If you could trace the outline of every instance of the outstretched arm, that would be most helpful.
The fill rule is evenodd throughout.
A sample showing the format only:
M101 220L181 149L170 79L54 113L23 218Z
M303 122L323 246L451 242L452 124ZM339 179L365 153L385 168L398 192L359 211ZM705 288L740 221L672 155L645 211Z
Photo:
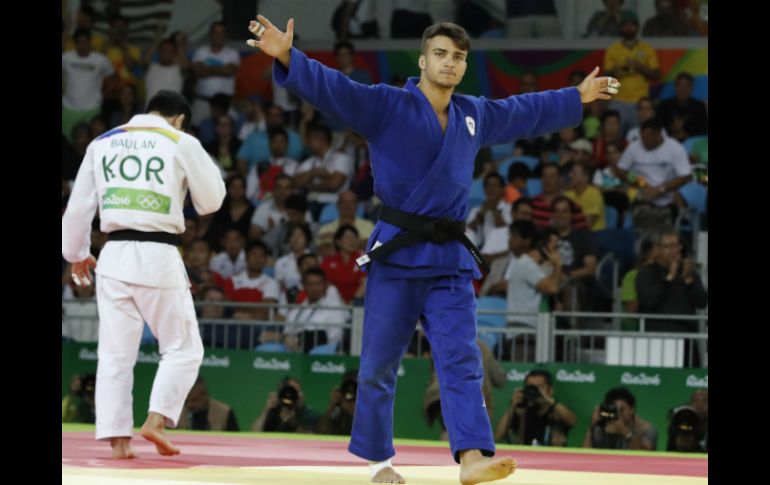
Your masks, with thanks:
M280 31L266 18L260 15L257 22L252 20L248 29L258 38L247 40L248 45L258 48L279 62L274 63L273 72L276 83L289 89L322 112L338 120L366 138L370 138L383 128L394 103L388 103L393 88L382 85L364 85L351 80L342 72L329 68L318 62L307 58L304 53L292 47L294 26L294 19L289 19L285 32Z

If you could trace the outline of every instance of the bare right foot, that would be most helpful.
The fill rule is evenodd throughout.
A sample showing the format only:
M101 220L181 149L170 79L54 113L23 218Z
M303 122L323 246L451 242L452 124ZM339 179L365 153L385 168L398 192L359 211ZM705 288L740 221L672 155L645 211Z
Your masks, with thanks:
M383 483L404 484L406 483L404 478L399 474L391 467L387 467L382 469L377 473L374 476L371 480L371 482L376 483Z
M180 454L180 450L173 445L169 439L165 436L164 431L165 417L157 413L151 412L141 429L140 433L143 438L155 444L158 453L163 456L171 456Z
M514 472L516 468L516 461L510 457L501 457L497 458L485 457L477 450L468 450L461 455L461 464L460 481L462 485L474 485L479 483L493 481L505 478Z

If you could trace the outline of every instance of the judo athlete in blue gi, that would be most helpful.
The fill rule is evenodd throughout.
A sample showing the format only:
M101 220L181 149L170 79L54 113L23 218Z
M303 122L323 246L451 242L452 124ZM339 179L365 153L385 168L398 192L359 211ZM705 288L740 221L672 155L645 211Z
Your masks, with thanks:
M464 221L467 216L474 161L480 147L552 133L581 123L584 104L617 92L618 81L609 77L597 78L598 67L577 87L508 97L498 100L454 94L466 70L470 41L464 29L452 23L440 23L427 28L423 36L419 78L410 78L402 89L386 85L361 85L309 58L292 46L294 19L290 19L284 33L262 16L248 26L256 38L247 43L276 58L273 69L275 81L368 139L376 194L385 206L359 263L369 271L365 299L365 313L357 399L349 452L370 461L371 481L378 483L406 483L389 462L395 454L392 442L393 408L397 370L419 319L430 342L440 385L442 416L447 427L452 455L461 466L460 483L467 485L504 478L514 472L516 464L512 457L494 457L495 444L482 393L483 368L480 351L476 343L476 307L472 279L480 277L478 251L464 236Z

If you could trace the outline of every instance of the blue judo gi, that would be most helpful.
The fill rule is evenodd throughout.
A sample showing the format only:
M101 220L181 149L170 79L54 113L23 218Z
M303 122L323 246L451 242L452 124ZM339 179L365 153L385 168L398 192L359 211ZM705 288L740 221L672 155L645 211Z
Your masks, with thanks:
M437 218L447 216L454 220L466 220L475 156L482 146L535 137L580 124L583 111L579 92L574 88L513 96L498 100L455 94L451 98L445 134L429 102L416 85L419 79L410 77L403 89L387 85L362 85L304 55L293 47L288 70L275 60L273 70L275 81L368 139L375 192L384 205L410 213ZM413 335L417 319L421 320L431 347L440 385L442 415L449 434L452 455L459 464L459 451L476 448L489 457L495 453L494 439L482 392L483 370L480 350L476 342L476 302L471 280L482 276L470 252L456 240L441 245L422 241L369 264L357 399L349 452L371 461L382 461L394 456L392 422L397 368ZM379 220L368 242L367 251L378 243L387 243L403 230Z

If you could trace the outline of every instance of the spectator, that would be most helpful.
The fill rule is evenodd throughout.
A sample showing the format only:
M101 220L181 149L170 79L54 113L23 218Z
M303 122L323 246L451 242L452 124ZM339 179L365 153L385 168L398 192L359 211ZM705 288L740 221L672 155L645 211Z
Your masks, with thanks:
M561 192L561 187L562 181L559 172L559 167L555 164L552 163L542 166L541 173L541 179L543 192L535 197L531 200L532 212L532 219L539 228L545 228L550 227L552 216L552 204L554 200ZM581 210L570 201L572 208L572 227L576 229L588 228L587 220ZM581 149L585 150L585 145Z
M633 12L626 10L620 10L623 4L623 0L603 0L605 11L596 11L589 21L585 33L582 37L592 37L596 36L611 37L619 37L621 34L620 27L622 17ZM586 76L581 76L581 80Z
M640 189L640 196L633 209L634 225L640 231L672 225L677 212L674 195L678 189L690 180L692 169L686 152L680 143L668 137L663 137L658 120L652 119L643 123L641 127L641 140L628 146L618 163L617 170L618 178L631 183ZM629 177L629 173L632 169L636 175L632 181Z
M333 237L336 231L343 225L350 225L356 228L360 237L360 240L358 249L363 251L374 228L374 224L369 220L357 217L358 204L358 198L355 193L349 190L345 190L339 194L336 204L338 210L339 218L320 227L318 234L319 240L319 255L323 257L329 255L334 251L333 244ZM322 250L321 246L325 246Z
M359 267L355 260L361 255L360 246L360 237L356 228L348 224L342 224L334 234L335 253L323 259L320 266L325 273L329 282L337 287L344 302L348 304L363 299L365 288L365 281L366 275Z
M282 128L275 128L268 132L270 155L269 159L260 162L251 167L247 175L247 198L256 203L260 201L269 202L269 194L273 192L279 176L283 175L288 176L288 182L291 187L291 177L295 174L299 164L296 160L287 156L288 142L288 132Z
M105 54L113 66L114 75L106 79L104 85L104 113L108 118L114 110L118 109L120 95L123 87L127 84L138 86L139 80L136 69L141 67L140 63L141 51L139 47L128 42L129 26L129 21L127 17L120 15L115 15L110 18Z
M680 72L675 79L675 97L670 99L663 100L659 103L657 111L658 117L665 128L669 128L677 115L681 118L684 125L683 129L686 133L685 137L700 136L708 134L708 120L707 111L705 103L699 100L692 98L694 83L694 79L692 75L686 72Z
M624 275L621 285L621 300L624 313L639 313L639 304L636 286L636 278L640 268L650 264L654 261L653 245L649 238L645 238L640 241L638 247L637 264L635 268L630 270ZM625 318L621 320L621 330L638 331L639 324L637 319Z
M246 270L246 261L244 249L245 243L245 239L241 233L235 228L231 228L226 230L219 245L224 249L212 258L210 264L210 269L222 278L227 279L234 275L242 272Z
M191 291L196 294L200 285L209 284L213 282L213 276L211 272L210 265L212 257L212 252L207 241L203 239L196 239L191 243L189 247L185 252L184 261L189 281L191 285Z
M201 322L201 337L204 347L212 346L222 348L227 341L228 348L235 348L235 339L230 337L234 332L231 326L217 325L212 325ZM207 285L202 285L198 290L196 298L208 302L225 302L225 294L222 288L213 284ZM226 306L217 304L210 304L200 307L199 320L212 319L223 319L231 315ZM225 338L226 330L228 334L227 340Z
M657 450L658 431L647 421L637 415L635 406L636 402L635 398L629 390L623 387L618 387L607 392L601 405L595 407L591 419L591 423L585 436L583 447L588 448L620 449L635 450Z
M499 441L504 439L509 443L532 445L555 446L566 447L568 432L578 422L575 414L566 406L556 400L553 396L552 375L546 370L535 369L528 372L524 382L525 386L514 391L510 406L499 421L495 433L495 439Z
M485 260L489 263L507 252L507 232L506 227L512 222L511 207L503 198L505 183L503 178L498 172L491 172L484 177L484 189L486 198L481 205L470 210L467 219L467 231L471 239L478 245Z
M103 52L105 48L105 40L104 36L94 32L94 25L96 14L94 7L87 4L81 4L76 14L75 21L75 29L86 29L92 33L90 41L91 50L97 52ZM63 51L68 51L76 49L75 40L67 36L66 43L63 47Z
M73 35L75 50L62 53L62 72L65 86L62 98L62 134L72 141L71 135L73 128L79 123L89 121L100 112L102 101L102 85L104 78L111 75L115 72L108 59L100 53L92 51L91 42L91 33L88 29L78 28Z
M275 279L279 283L281 291L293 290L296 291L301 287L301 274L298 268L298 259L302 256L310 253L310 248L312 245L312 235L307 225L292 225L287 234L287 241L290 252L276 260L275 267Z
M267 264L269 251L266 245L260 240L249 241L245 248L246 270L220 282L228 300L233 301L255 303L278 303L280 290L278 283L271 277L264 273L264 269ZM235 311L234 318L241 316L245 319L258 319L267 320L270 309L263 307L259 308L240 308Z
M336 39L365 38L379 38L379 26L376 19L375 0L343 0L334 11L331 22L332 28L335 32Z
M693 392L690 399L690 404L695 411L698 417L698 425L697 423L698 433L704 438L703 449L708 453L708 389L700 389Z
M136 86L132 84L126 84L120 89L119 104L118 109L111 114L109 124L109 128L114 128L128 123L133 116L142 112L141 108L137 100Z
M221 169L227 173L234 174L236 157L241 144L240 140L235 135L235 128L233 119L228 114L220 114L216 120L216 132L212 141L204 146L206 150L215 160ZM251 200L248 196L246 197Z
M255 130L246 137L237 155L237 170L245 176L260 162L271 160L271 146L269 133L282 128L288 135L288 149L279 157L287 157L293 160L300 160L303 154L303 144L298 133L286 127L286 116L284 110L275 103L265 108L265 130Z
M215 431L239 431L237 420L232 408L223 402L211 398L207 386L200 374L188 395L177 425L177 429L185 429Z
M209 100L209 115L197 123L198 131L197 137L205 148L215 140L217 129L217 124L220 117L229 114L232 96L224 93L215 93Z
M527 220L532 221L533 219L532 215L533 211L532 203L530 199L522 197L512 204L512 218L514 221L521 220Z
M686 36L690 35L689 28L683 17L679 16L675 10L674 4L674 0L655 0L655 6L657 14L646 21L643 27L642 35L646 37L663 37Z
M507 23L507 38L556 38L562 35L561 28L553 0L543 0L535 2L527 0L505 0Z
M617 78L621 84L619 91L608 104L609 108L619 112L621 119L621 135L625 135L629 129L639 124L636 118L635 106L640 98L649 96L649 82L660 80L660 71L657 54L651 45L638 39L639 21L634 12L627 12L622 16L621 25L621 40L607 48L604 59L604 67L605 75Z
M313 156L303 161L297 169L294 180L294 186L307 191L310 210L314 221L318 221L323 205L336 202L339 194L349 186L353 175L353 160L345 154L333 150L331 146L332 138L330 129L322 125L316 125L308 128L307 142Z
M219 20L211 24L209 31L209 45L198 47L193 56L193 72L198 80L195 89L195 99L192 106L192 123L197 125L210 115L209 101L215 94L220 93L233 96L235 87L235 74L240 63L240 57L237 51L226 45L227 35L225 24Z
M527 185L527 181L530 176L530 169L524 162L514 162L509 166L507 176L508 183L505 188L503 200L508 204L513 204L522 197Z
M565 176L569 173L573 164L579 161L593 163L592 159L593 147L590 141L586 139L577 139L568 145L569 150L562 153L558 163L559 173L560 175Z
M594 168L589 162L578 162L573 164L570 174L570 189L565 191L564 195L579 205L587 220L588 225L591 231L600 231L606 228L604 200L601 191L595 186L591 184L592 175Z
M151 99L159 90L167 90L182 93L183 91L185 77L189 70L190 66L185 50L172 39L162 39L146 52L144 59L145 64L148 68L145 78L146 100ZM153 61L152 58L155 53L157 47L157 60Z
M636 106L637 118L640 124L648 120L656 118L656 111L655 106L650 98L645 96L639 99ZM627 144L629 144L640 140L640 127L638 126L629 130L626 135ZM664 137L668 135L664 127L662 131Z
M608 165L606 154L606 144L613 143L620 145L621 149L625 148L627 143L620 133L620 115L617 111L609 110L604 112L601 118L601 125L599 133L593 144L593 159L597 168L604 168Z
M96 377L94 373L82 375L73 374L70 383L69 393L62 399L62 423L81 423L94 424L96 419L95 414L95 385Z
M353 44L349 41L343 40L335 43L334 48L334 54L339 66L339 70L349 77L352 80L362 84L372 84L371 76L368 71L354 67L354 60L355 50Z
M289 175L283 174L279 174L275 179L273 190L273 197L262 202L256 209L252 218L249 233L249 239L263 239L266 234L282 222L287 220L287 215L286 202L291 194L291 179Z
M553 218L552 224L559 238L559 251L564 273L570 279L561 289L560 302L565 311L583 311L591 309L592 297L596 289L595 275L597 264L597 251L591 232L586 229L577 229L572 226L573 210L573 204L566 196L557 196L552 203Z
M421 38L425 29L435 23L430 14L430 4L429 0L393 0L393 8L390 27L391 34L391 38Z
M357 394L357 369L349 371L344 377L340 386L333 389L332 392L329 406L326 412L320 420L318 426L318 434L344 435L349 436L351 432Z
M693 407L688 405L673 408L669 416L668 439L666 451L706 453L705 436L700 433L698 415Z
M619 220L623 221L631 201L637 197L638 189L631 187L617 176L617 167L621 157L622 151L619 145L615 143L608 143L605 147L608 165L603 169L595 171L592 183L601 190L605 205L613 206L619 212Z
M222 237L228 229L234 228L239 231L243 238L247 238L255 209L251 203L246 197L246 180L239 174L235 174L228 177L226 181L227 194L220 210L215 213L208 230L206 234L206 238L215 250L220 249L219 245Z
M302 325L286 326L284 330L284 343L289 350L308 352L314 347L319 345L339 343L343 336L343 328L338 324L344 324L348 319L348 313L343 310L326 309L318 307L338 307L344 304L340 298L332 292L327 292L328 284L323 270L319 268L311 268L303 273L302 281L307 298L301 302L301 307L291 309L286 318L287 322L302 323Z
M287 253L289 250L285 243L287 240L287 234L292 225L308 225L312 233L317 232L313 223L309 222L311 220L307 208L307 204L304 197L295 194L288 197L285 202L285 219L279 221L268 231L263 240L270 248L274 257L279 257Z
M277 391L270 391L264 410L252 425L251 431L258 432L285 432L310 433L314 430L321 415L315 410L306 405L300 382L295 378L287 376L281 382Z

